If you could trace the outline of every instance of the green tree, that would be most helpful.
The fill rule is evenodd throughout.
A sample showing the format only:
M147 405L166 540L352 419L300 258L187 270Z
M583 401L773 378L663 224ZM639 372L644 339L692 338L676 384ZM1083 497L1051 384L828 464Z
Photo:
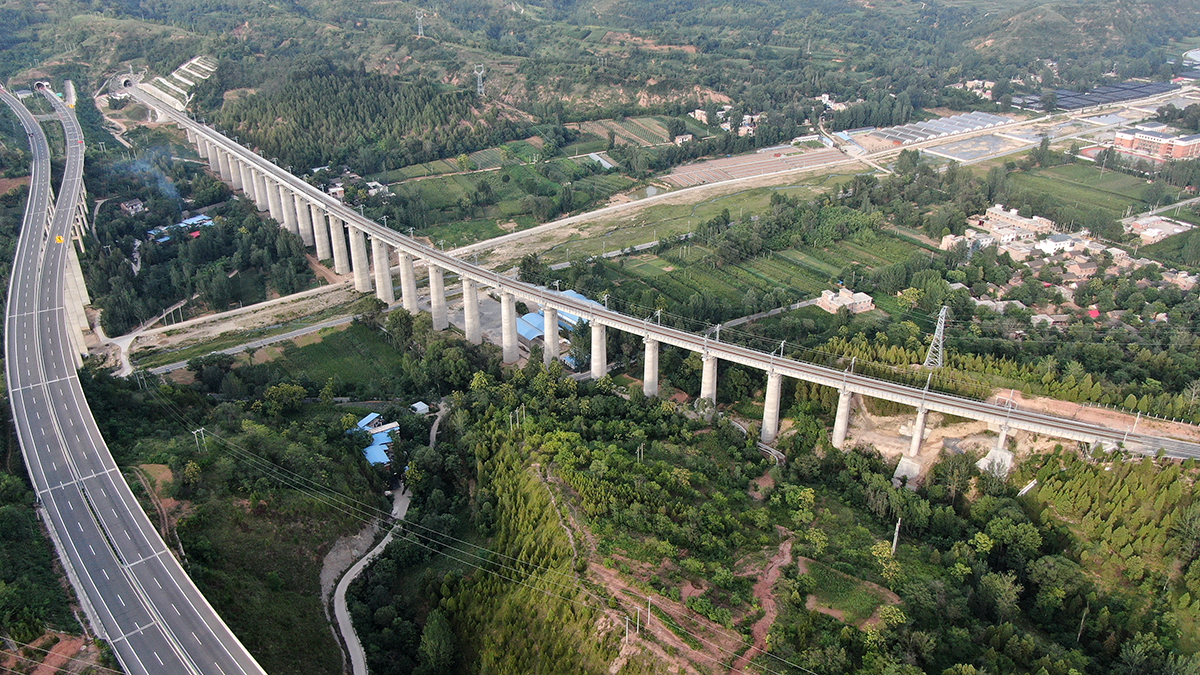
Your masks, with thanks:
M407 347L412 338L414 330L414 318L412 314L403 308L399 308L389 313L385 321L384 329L392 345L399 350Z
M418 668L413 672L417 675L439 675L452 671L457 649L456 638L445 613L439 608L430 612L422 634L418 651L420 662Z

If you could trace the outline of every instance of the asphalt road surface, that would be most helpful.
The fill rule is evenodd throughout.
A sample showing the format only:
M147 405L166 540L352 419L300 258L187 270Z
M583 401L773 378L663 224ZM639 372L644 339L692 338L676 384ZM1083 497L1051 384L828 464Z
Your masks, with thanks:
M64 274L71 221L82 184L83 136L75 117L51 92L43 92L57 112L66 136L66 167L54 219L46 218L50 202L49 149L41 128L24 106L6 90L0 96L16 112L28 134L33 160L30 194L12 272L6 318L6 367L14 418L24 458L56 546L92 624L111 645L127 673L185 673L224 674L264 672L216 614L173 557L138 504L112 458L90 412L77 377L63 302Z

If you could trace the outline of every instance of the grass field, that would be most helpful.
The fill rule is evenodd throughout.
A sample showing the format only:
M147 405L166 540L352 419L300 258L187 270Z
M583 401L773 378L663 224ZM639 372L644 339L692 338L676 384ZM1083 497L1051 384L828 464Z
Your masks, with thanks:
M631 216L616 216L596 220L578 235L541 253L548 262L563 262L576 255L595 255L689 232L698 224L717 216L727 209L735 217L768 212L772 193L780 192L790 197L810 198L833 188L848 176L857 172L856 167L836 167L825 173L798 177L791 186L752 188L697 201L677 204L659 204L648 207Z
M851 624L858 624L871 616L882 603L881 597L865 587L860 581L836 571L820 563L808 562L808 574L817 582L813 593L820 604L842 612L844 622Z
M1101 168L1090 165L1076 164L1050 168L1031 173L1016 173L1011 176L1017 186L1052 195L1063 203L1071 203L1103 209L1114 218L1124 217L1131 206L1135 212L1147 206L1141 196L1147 184L1143 179L1111 171L1101 173Z
M701 244L681 244L664 251L661 257L649 252L623 258L617 269L612 272L612 280L626 287L633 284L654 290L675 303L685 303L695 294L713 296L733 306L740 305L751 288L760 296L781 288L802 299L813 298L829 286L829 279L850 263L859 262L870 268L904 260L921 248L910 242L882 234L869 249L850 242L842 242L829 249L790 249L731 264L715 266L702 262L713 250Z
M284 347L282 355L271 363L293 377L306 375L316 382L324 382L331 377L344 382L366 381L376 377L381 377L400 363L403 355L385 340L382 333L360 325L352 325L343 330L323 332L321 342L298 347L291 343Z

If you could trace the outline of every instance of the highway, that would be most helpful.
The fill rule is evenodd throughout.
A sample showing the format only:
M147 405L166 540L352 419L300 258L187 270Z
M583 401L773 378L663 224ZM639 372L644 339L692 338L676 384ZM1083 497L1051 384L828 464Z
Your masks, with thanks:
M175 560L140 507L113 460L88 407L75 370L75 359L63 302L70 227L82 186L83 134L72 112L48 90L42 90L63 124L66 141L66 167L52 221L46 217L50 197L49 150L43 131L28 110L6 90L0 96L17 114L28 133L34 160L30 192L9 288L5 336L6 370L12 409L22 452L41 506L41 513L92 627L107 641L127 673L171 673L224 674L264 672L222 621Z
M937 412L942 412L993 423L1013 432L1019 430L1086 443L1122 444L1133 451L1152 454L1161 449L1174 458L1200 458L1200 443L1135 433L1134 429L1099 427L1090 423L971 399L883 380L811 363L802 362L653 323L512 279L454 257L451 253L429 247L369 219L334 198L222 134L144 92L128 77L122 86L135 99L157 110L160 115L270 176L274 180L357 229L419 259L477 283L575 316L655 341L785 376Z

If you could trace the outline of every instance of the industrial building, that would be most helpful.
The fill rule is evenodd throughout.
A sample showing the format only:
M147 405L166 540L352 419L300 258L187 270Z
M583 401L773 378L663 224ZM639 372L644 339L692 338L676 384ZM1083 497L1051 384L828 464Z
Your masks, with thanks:
M1116 132L1114 143L1116 147L1135 154L1146 155L1156 159L1169 160L1200 158L1200 134L1181 136L1165 133L1166 125L1158 123L1151 123Z
M1012 118L977 111L969 113L882 129L873 132L874 136L891 141L896 145L904 145L987 129L1015 122Z

